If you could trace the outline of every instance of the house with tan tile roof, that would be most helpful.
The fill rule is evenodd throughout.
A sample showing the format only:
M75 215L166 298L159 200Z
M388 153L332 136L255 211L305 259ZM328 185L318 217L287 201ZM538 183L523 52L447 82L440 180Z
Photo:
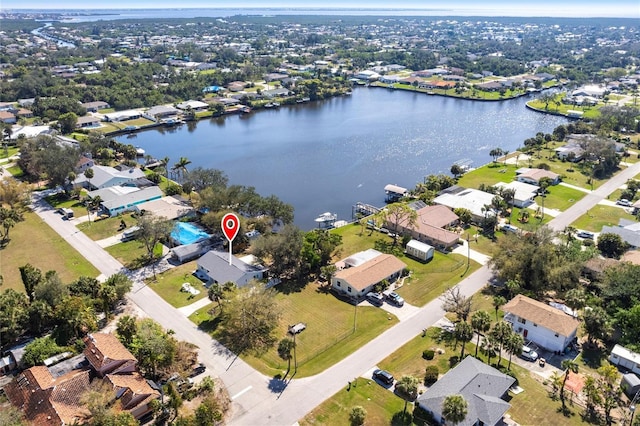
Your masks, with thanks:
M560 182L560 175L551 171L542 169L532 168L521 168L516 171L516 179L517 181L534 185L539 186L540 179L545 178L549 178L553 186Z
M526 341L531 341L544 348L551 351L563 351L576 338L579 321L561 310L522 295L518 295L501 307L505 313L504 320L510 323L515 331L523 336Z
M160 393L152 388L144 378L139 373L135 372L130 374L109 374L104 378L116 390L116 395L121 395L118 399L121 409L131 412L134 417L138 419L153 411L149 404L154 400L160 398Z
M89 389L90 379L90 369L74 370L62 376L54 378L45 366L36 366L22 372L9 384L5 388L5 392L10 402L24 413L26 419L33 425L38 426L67 425L81 423L89 416L89 411L81 404L81 396Z
M84 339L85 346L84 353L87 360L91 365L99 376L103 377L107 374L116 374L131 373L137 370L137 360L113 334L101 333L88 334Z
M417 219L415 225L410 225L406 220L398 223L397 232L402 235L409 234L415 240L443 249L449 248L457 244L460 238L458 234L445 228L455 225L458 221L458 216L452 210L442 205L424 206L417 210ZM389 229L394 229L388 222L385 226Z
M395 282L402 274L407 265L393 255L385 254L380 254L356 266L348 267L337 272L332 279L332 286L334 290L343 295L350 297L359 298L365 295L372 290L375 285L385 280L390 283Z

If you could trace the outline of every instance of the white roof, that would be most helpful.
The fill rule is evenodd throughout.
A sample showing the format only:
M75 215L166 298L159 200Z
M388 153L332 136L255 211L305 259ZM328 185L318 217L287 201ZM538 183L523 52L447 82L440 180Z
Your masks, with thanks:
M51 129L48 125L44 126L27 126L13 125L12 128L12 132L11 139L17 139L20 134L24 134L26 138L32 138L44 133L47 134L49 133Z
M515 189L515 200L522 201L529 200L537 194L538 186L518 181L513 181L507 184L503 182L499 182L493 186L505 189Z
M415 249L423 252L427 252L434 249L435 248L430 245L416 240L411 239L407 244L406 247L411 247Z
M207 108L208 104L207 103L195 100L190 100L176 105L177 108L182 109L184 110L189 108L190 107L193 109L203 108Z
M637 364L640 364L640 354L633 352L618 344L616 344L612 350L611 355L616 355L621 358L632 361Z
M354 254L350 256L344 260L345 265L351 267L355 267L365 263L370 260L375 258L382 254L382 253L377 250L373 249L367 249L369 250L359 252Z
M495 195L474 189L466 189L458 193L446 193L439 196L433 200L434 204L439 204L444 205L452 209L460 208L464 208L470 211L474 216L484 216L483 209L485 205L490 205Z

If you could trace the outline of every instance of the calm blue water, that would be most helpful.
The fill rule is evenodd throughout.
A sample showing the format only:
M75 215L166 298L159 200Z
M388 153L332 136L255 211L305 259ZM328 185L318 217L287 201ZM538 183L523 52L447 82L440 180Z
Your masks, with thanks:
M177 222L174 227L173 231L171 233L171 238L180 244L185 245L195 243L202 240L209 238L211 236L198 227L190 223L186 222Z
M384 202L384 185L391 183L412 188L428 174L447 173L454 162L468 158L474 168L490 161L489 151L496 147L511 151L523 145L523 141L539 132L550 133L556 127L567 122L564 118L532 112L524 107L527 98L501 102L468 101L416 93L378 88L356 88L353 95L319 102L259 111L246 115L204 120L167 131L152 130L139 133L135 138L121 138L122 142L140 146L155 158L170 157L170 165L185 155L196 166L221 169L229 176L230 183L253 186L264 196L274 194L295 207L295 223L303 229L314 227L314 218L326 211L338 213L339 219L351 219L351 205L359 201L379 206Z

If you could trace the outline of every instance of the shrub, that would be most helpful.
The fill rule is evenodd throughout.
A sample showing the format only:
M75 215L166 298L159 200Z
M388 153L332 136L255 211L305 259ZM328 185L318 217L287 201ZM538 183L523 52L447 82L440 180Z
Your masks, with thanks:
M424 359L429 360L433 360L433 359L435 355L435 351L430 349L426 349L428 350L424 350L422 355Z
M424 380L425 385L431 385L437 381L438 379L439 373L439 369L436 365L431 365L426 367L426 370Z
M180 185L173 183L169 183L165 191L168 196L174 195L178 195L182 193L182 189Z

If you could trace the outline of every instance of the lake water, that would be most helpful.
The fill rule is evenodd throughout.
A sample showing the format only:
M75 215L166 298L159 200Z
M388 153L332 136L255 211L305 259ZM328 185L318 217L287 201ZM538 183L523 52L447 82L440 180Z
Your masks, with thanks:
M533 112L525 108L526 98L500 102L470 101L388 89L358 87L352 95L318 102L257 111L247 114L201 121L169 130L149 130L120 141L145 148L147 154L157 158L170 157L170 165L183 156L192 161L191 168L198 166L223 170L229 177L230 183L254 186L262 196L273 194L295 207L295 223L303 229L312 229L316 216L328 211L338 214L339 219L351 219L351 206L358 201L379 206L384 204L384 185L391 183L411 189L428 174L448 173L453 162L467 159L473 168L492 161L488 151L498 147L512 152L523 145L523 141L539 132L550 133L559 125L567 122L565 118Z

